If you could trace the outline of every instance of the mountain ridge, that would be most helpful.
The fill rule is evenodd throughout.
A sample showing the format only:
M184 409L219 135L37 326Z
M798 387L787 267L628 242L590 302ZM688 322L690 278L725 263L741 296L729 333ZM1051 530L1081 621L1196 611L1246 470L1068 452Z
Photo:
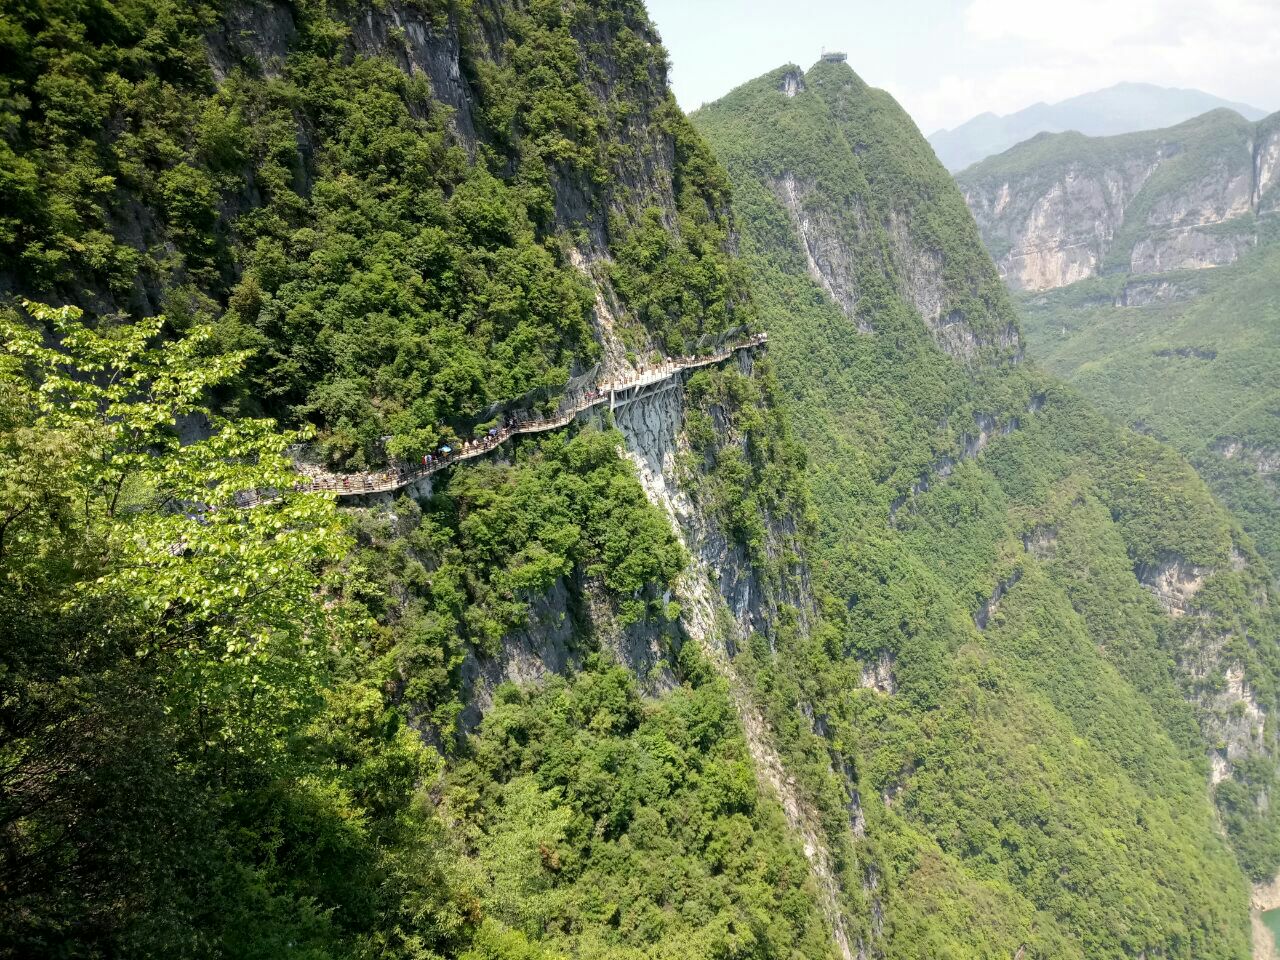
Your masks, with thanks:
M1043 375L1015 344L967 355L931 326L930 317L952 315L947 303L985 290L956 321L1007 324L1012 307L1003 291L988 286L993 267L951 178L890 96L867 86L847 65L818 64L807 72L785 65L691 115L727 168L734 187L734 208L791 430L808 452L808 479L820 518L813 570L838 638L819 650L797 638L765 659L775 688L774 717L801 714L814 731L843 746L841 769L858 799L854 851L876 882L867 950L894 955L905 943L961 945L978 955L1106 953L1126 923L1092 900L1078 911L1062 900L1048 906L1031 874L970 868L965 851L983 844L960 824L1037 849L1050 871L1092 872L1096 864L1059 865L1053 841L1008 809L1006 787L994 786L979 801L966 784L1001 780L1001 769L1022 769L1022 747L987 730L978 718L993 711L1035 728L1044 743L1068 728L1089 747L1068 764L1109 756L1124 769L1173 770L1180 751L1203 771L1175 787L1136 779L1151 802L1172 804L1204 862L1193 870L1224 870L1212 821L1199 806L1213 776L1224 804L1252 763L1274 765L1274 750L1251 725L1231 722L1232 706L1202 676L1234 669L1233 612L1196 606L1220 589L1238 547L1254 593L1267 568L1186 464L1149 439L1106 428L1079 395ZM1172 889L1141 896L1170 908L1167 940L1152 927L1122 951L1160 953L1187 935L1198 944L1187 953L1248 954L1243 880L1226 880L1225 899L1202 916ZM938 743L949 773L938 779L908 746L916 725L938 722L1000 757L979 773ZM1263 808L1244 804L1232 829L1240 860L1252 872L1271 869L1273 822ZM1106 729L1125 730L1160 754L1140 761L1129 748L1110 754ZM1009 680L988 698L965 686L979 661ZM1063 693L1068 687L1106 711L1131 703L1139 714L1102 722ZM890 624L881 619L900 590L921 618ZM1253 666L1263 710L1271 707L1273 668ZM959 696L981 702L974 716L938 721ZM1089 792L1126 791L1122 774L1091 776ZM1148 843L1165 850L1162 829L1125 839L1131 851ZM1044 785L1019 779L1021 802L1040 804ZM1195 586L1197 564L1214 568L1220 587ZM867 743L862 722L871 717L893 730ZM1142 884L1115 862L1105 883ZM1076 813L1076 829L1096 829L1095 814ZM1213 772L1225 751L1236 759L1231 772ZM1024 696L1047 705L1032 720ZM1105 696L1083 693L1097 681L1108 685ZM1158 476L1161 489L1138 490Z
M1231 109L1251 121L1261 120L1268 112L1246 104L1229 101L1195 89L1165 87L1145 83L1123 82L1112 86L1052 103L1040 102L1005 116L986 111L955 128L937 130L927 138L946 167L955 173L1043 132L1079 132L1089 136L1106 136L1171 126L1216 108Z
M1252 124L1229 110L1217 109L1172 127L1108 137L1087 137L1074 132L1043 134L966 169L956 179L1005 280L1015 290L1046 290L1099 274L1122 272L1137 275L1187 268L1209 268L1233 262L1258 243L1258 221L1280 210L1280 113Z

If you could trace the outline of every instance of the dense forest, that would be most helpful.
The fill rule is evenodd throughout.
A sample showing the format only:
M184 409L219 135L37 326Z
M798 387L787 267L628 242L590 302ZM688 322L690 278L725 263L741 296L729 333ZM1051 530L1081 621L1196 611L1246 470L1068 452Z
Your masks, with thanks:
M1263 798L1274 778L1272 747L1256 739L1228 750L1221 718L1238 709L1211 693L1231 662L1240 657L1261 702L1274 703L1277 671L1275 613L1249 599L1265 596L1271 576L1233 520L1214 504L1200 479L1166 447L1114 427L995 338L1015 316L957 191L898 106L841 65L822 63L805 73L788 66L754 81L693 116L730 171L747 262L774 357L793 430L810 454L809 475L818 516L814 574L828 599L829 636L800 636L760 666L762 688L782 729L801 709L818 717L858 795L866 839L856 845L883 898L885 955L1012 954L1025 944L1038 955L1246 955L1240 870L1261 879L1274 871L1280 846ZM1197 616L1173 621L1136 577L1175 558L1217 571L1196 597ZM1205 796L1206 747L1241 760L1215 793L1236 856L1221 841Z
M36 2L4 9L3 274L6 287L2 502L4 839L0 949L5 956L536 957L573 949L604 955L682 956L691 942L705 955L826 956L829 939L811 904L807 865L776 804L756 783L725 685L680 638L678 606L662 599L687 558L667 519L648 503L607 422L516 444L500 460L440 477L427 498L350 511L319 495L295 494L290 444L309 441L331 464L360 469L482 432L505 409L535 408L604 357L591 322L596 288L608 290L623 364L689 349L751 319L743 278L729 255L725 178L666 93L664 57L638 3L343 5ZM532 690L498 687L478 729L472 674L557 603L575 669L563 682ZM682 683L659 701L601 648L604 628L657 637ZM754 532L742 466L707 476L708 495ZM240 491L285 491L264 507L236 509Z
M0 957L602 958L1246 957L1248 883L1280 868L1271 714L1280 673L1271 573L1245 533L1171 448L1118 427L1025 358L1014 309L958 192L898 105L841 65L779 69L686 119L667 90L667 56L639 0L15 0L0 11L0 625ZM622 378L762 328L769 346L664 382L625 407L599 409L385 496L306 493L299 457L334 471L380 470L483 435L509 413L552 409L568 385Z

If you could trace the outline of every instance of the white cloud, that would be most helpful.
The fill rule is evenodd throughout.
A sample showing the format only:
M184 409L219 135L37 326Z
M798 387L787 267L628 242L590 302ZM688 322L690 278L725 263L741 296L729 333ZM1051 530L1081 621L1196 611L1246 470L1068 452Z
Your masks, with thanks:
M902 85L901 98L927 133L939 126L953 126L984 110L1007 114L1039 100L1054 101L1127 80L1199 88L1226 98L1251 102L1264 109L1280 108L1280 0L1081 0L1052 4L1036 0L971 0L963 14L964 35L958 39L972 55L965 72L936 77L930 86Z
M1052 49L1067 50L1087 49L1148 32L1160 21L1160 10L1164 5L1157 0L1078 0L1061 6L1025 0L974 0L964 12L964 24L968 35L977 40L1011 39Z

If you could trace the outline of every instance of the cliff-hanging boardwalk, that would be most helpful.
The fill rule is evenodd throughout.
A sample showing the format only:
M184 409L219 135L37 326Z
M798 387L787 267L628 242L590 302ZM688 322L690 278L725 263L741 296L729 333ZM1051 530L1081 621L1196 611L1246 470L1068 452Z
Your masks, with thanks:
M509 414L504 425L487 437L463 443L461 448L444 455L433 455L429 462L420 466L391 468L367 473L314 476L296 489L302 492L334 492L340 497L393 492L431 475L451 465L489 453L514 435L538 433L562 428L587 409L608 404L610 411L615 410L641 397L675 386L677 377L687 370L713 365L728 359L735 353L759 347L767 341L767 334L759 333L737 343L725 346L710 354L670 359L659 366L644 370L635 377L621 381L604 383L565 396L555 412L543 417L521 410ZM238 506L251 507L274 498L274 495L259 491L246 491L237 497ZM656 391L647 389L661 384Z

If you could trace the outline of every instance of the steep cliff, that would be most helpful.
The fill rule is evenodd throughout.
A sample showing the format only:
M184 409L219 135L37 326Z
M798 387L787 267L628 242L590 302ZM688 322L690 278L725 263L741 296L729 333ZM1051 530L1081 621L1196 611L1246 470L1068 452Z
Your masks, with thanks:
M1274 116L1252 124L1231 111L1217 110L1169 129L1107 138L1090 138L1074 133L1042 135L962 172L957 181L1003 276L1012 289L1037 291L1059 287L1099 274L1121 272L1144 274L1213 267L1234 262L1257 242L1256 218L1275 211L1274 169L1280 145L1280 124Z
M11 767L1 795L0 948L17 956L598 957L915 957L940 954L1237 958L1246 954L1243 875L1271 870L1280 854L1270 803L1276 689L1275 629L1257 556L1184 464L1159 444L1115 428L1023 359L1012 306L953 185L899 107L840 64L775 71L699 115L729 174L672 102L658 38L634 0L330 3L32 2L4 12L3 334L29 358L88 349L83 374L38 382L16 354L0 366L3 497L2 608L16 642L4 644L0 734ZM695 352L764 321L770 345L669 378L390 493L342 501L290 490L285 437L245 412L312 429L328 470L380 469L485 436L505 415L549 408L563 391L632 375L665 355ZM117 391L128 416L84 426L85 394L116 339L154 364L146 377L209 422L176 431L132 390ZM120 473L98 474L98 437L146 429ZM71 328L21 296L83 306L98 338ZM267 497L245 509L235 477L249 470ZM135 328L116 314L160 311L166 321ZM294 576L295 592L277 603L270 578ZM51 486L50 475L84 487L84 503ZM1230 847L1205 793L1212 779ZM103 582L155 586L103 595Z
M816 636L782 636L783 645L754 653L749 665L765 677L776 726L798 716L796 766L825 741L828 766L850 800L843 818L828 799L829 832L853 844L873 906L867 951L908 957L914 944L958 944L986 954L1243 956L1248 952L1244 868L1258 876L1275 865L1275 824L1266 796L1276 768L1273 736L1256 719L1275 710L1276 635L1264 566L1187 465L1157 443L1110 426L1075 395L1020 358L1012 304L1000 290L956 190L887 95L867 88L846 66L823 63L806 72L787 66L744 86L692 116L729 169L743 245L791 427L805 448L818 520L813 580L828 618ZM935 324L934 303L982 291L960 322L1011 334L948 339ZM1106 889L1114 884L1152 906L1138 935ZM1206 797L1212 780L1239 859L1231 857ZM1156 880L1142 864L1149 858L1182 866ZM1124 836L1125 855L1105 853L1107 836ZM1218 877L1213 886L1182 886L1190 875ZM810 788L817 799L832 788L821 778ZM936 286L911 281L929 275L946 278ZM1053 825L1070 822L1071 843Z
M55 804L5 797L3 942L26 956L48 950L94 955L232 955L544 957L560 953L853 958L856 932L871 921L853 864L787 766L736 653L816 620L803 544L808 528L798 454L773 410L770 364L762 351L690 377L676 376L620 406L435 475L397 494L348 501L341 522L355 539L349 554L318 578L313 610L327 620L314 674L270 725L282 738L271 764L202 731L233 729L229 706L196 674L125 748L46 785L42 749L6 712L5 742ZM249 412L316 429L317 455L334 471L406 461L483 434L506 413L551 405L566 385L620 379L663 355L695 352L752 324L750 296L735 254L725 175L669 96L664 52L639 2L137 3L32 3L5 13L2 277L7 316L26 320L17 297L80 305L99 330L163 310L168 343L196 334L209 352L242 347L253 354L243 377L204 401L211 426L183 428L186 443L225 427L220 415ZM185 811L181 863L151 812L121 824L118 806ZM31 658L21 644L6 650L5 708L24 700ZM135 667L136 637L124 666L160 672L210 640L188 635ZM110 728L137 705L103 695L93 726ZM121 787L67 801L71 776ZM87 724L74 696L46 725ZM67 684L67 664L51 660L48 684ZM107 849L62 838L110 837ZM54 579L76 594L75 569ZM138 866L121 877L117 849Z

